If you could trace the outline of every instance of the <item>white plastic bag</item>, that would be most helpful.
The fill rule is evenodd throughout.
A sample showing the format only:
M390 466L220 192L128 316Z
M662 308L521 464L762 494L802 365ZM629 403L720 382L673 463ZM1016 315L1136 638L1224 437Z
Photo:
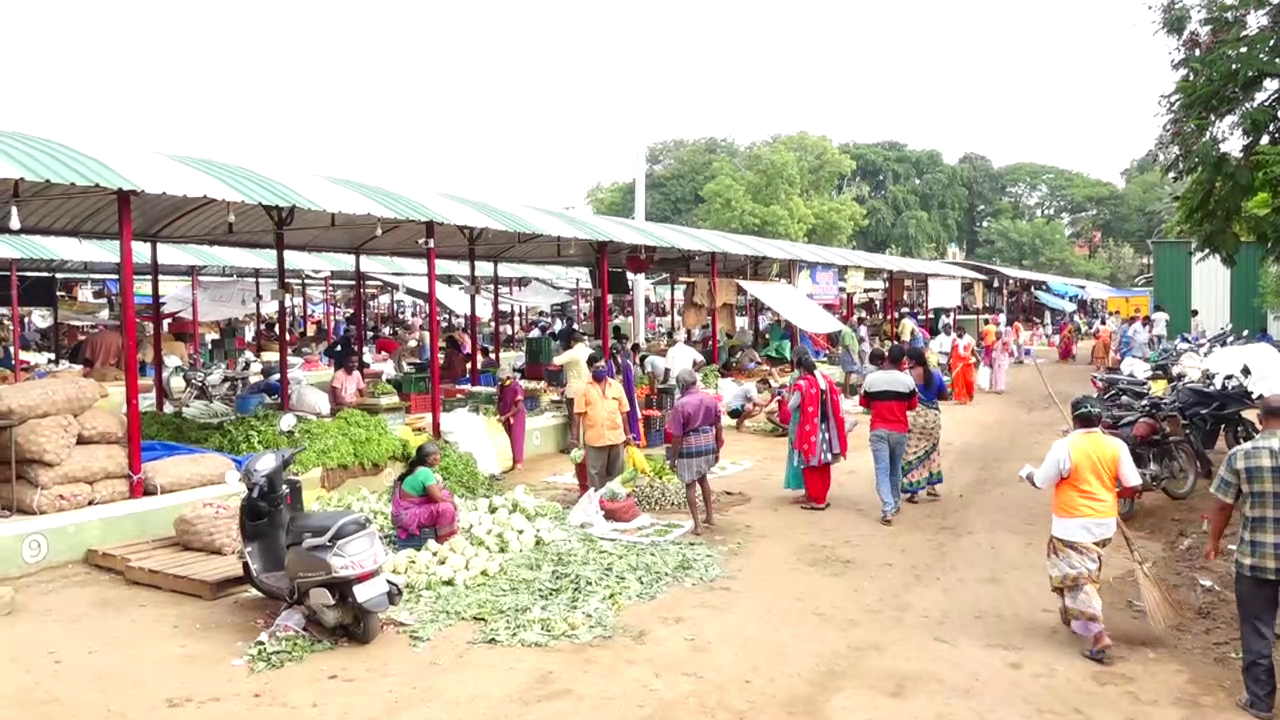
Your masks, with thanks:
M290 409L297 412L323 417L329 417L331 410L331 403L328 393L312 385L293 386L291 382L290 395Z
M984 391L989 391L991 384L991 367L987 365L982 365L977 372L976 384L978 389Z
M568 523L574 527L589 528L602 527L608 524L600 505L596 489L588 489L571 510L568 516Z

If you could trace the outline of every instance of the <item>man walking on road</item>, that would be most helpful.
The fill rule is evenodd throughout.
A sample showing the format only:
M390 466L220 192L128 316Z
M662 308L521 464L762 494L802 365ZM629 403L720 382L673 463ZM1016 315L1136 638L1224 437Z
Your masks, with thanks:
M918 401L916 385L911 376L901 370L906 354L902 345L896 344L889 348L886 366L869 374L864 380L860 396L860 405L870 410L870 445L875 467L876 489L882 504L881 525L890 526L900 509L903 458L905 454L909 429L908 412L917 408Z
M1117 487L1139 487L1142 481L1125 442L1100 430L1103 412L1100 402L1092 396L1080 396L1070 404L1074 431L1053 444L1039 468L1029 468L1021 477L1034 487L1053 490L1051 533L1046 554L1051 590L1060 597L1060 620L1075 633L1091 639L1091 647L1083 652L1084 657L1098 663L1107 663L1112 642L1104 627L1102 601L1098 592L1104 551L1117 529Z
M1240 626L1242 653L1242 672L1245 694L1237 699L1237 706L1255 718L1273 718L1276 693L1276 682L1273 656L1276 634L1277 609L1280 604L1280 395L1272 395L1261 400L1259 419L1263 432L1256 438L1229 451L1211 487L1214 497L1206 559L1215 560L1221 553L1221 541L1235 509L1239 507L1242 518L1235 560L1235 594Z

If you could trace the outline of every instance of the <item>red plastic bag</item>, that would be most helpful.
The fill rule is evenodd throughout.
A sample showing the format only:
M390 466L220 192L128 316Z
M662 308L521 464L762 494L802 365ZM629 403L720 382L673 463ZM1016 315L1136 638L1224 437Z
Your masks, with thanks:
M578 484L579 496L584 495L589 488L588 477L585 462L574 465L575 477Z
M601 498L600 505L606 519L612 522L627 523L637 519L642 513L637 503L633 497L629 496L620 501L609 501Z

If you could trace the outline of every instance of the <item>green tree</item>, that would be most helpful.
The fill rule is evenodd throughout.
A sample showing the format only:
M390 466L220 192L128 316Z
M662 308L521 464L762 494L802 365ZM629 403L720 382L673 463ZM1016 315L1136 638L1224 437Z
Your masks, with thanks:
M1027 162L1008 165L1000 168L1001 198L997 215L1022 220L1046 219L1059 221L1065 225L1074 239L1089 240L1095 232L1101 231L1108 216L1116 211L1121 204L1120 191L1114 184L1073 171L1048 165Z
M731 140L718 138L702 138L694 140L673 139L654 144L646 151L646 220L692 227L697 225L696 209L704 202L702 191L716 176L716 163L724 160L740 162L743 149ZM635 185L633 180L597 185L587 192L587 200L596 213L617 217L634 217L635 208L634 201Z
M853 160L855 168L849 179L866 212L867 224L855 235L858 248L878 252L890 252L920 258L941 257L948 245L960 242L967 199L958 168L947 164L938 151L912 149L902 143L889 141L869 144L847 143L840 150Z
M838 151L829 138L803 133L779 136L747 146L740 163L720 158L713 167L715 176L702 190L703 201L695 213L700 226L724 231L847 247L853 234L865 221L865 213L852 194L844 189L843 181L854 169L852 160Z
M1066 228L1058 220L1041 218L1030 220L1003 218L991 222L982 232L982 238L976 259L981 261L1004 266L1028 269L1067 276L1079 276L1088 260L1076 254Z
M1280 127L1280 3L1261 0L1164 0L1159 9L1161 30L1176 43L1172 65L1178 76L1174 89L1165 97L1166 120L1165 135L1168 169L1174 180L1185 183L1178 198L1177 222L1182 233L1198 239L1199 245L1230 262L1242 241L1264 242L1270 255L1280 257L1280 215L1275 205L1280 196L1280 174L1272 143Z
M967 257L975 257L981 238L981 232L994 216L1001 197L1001 183L999 174L988 157L975 153L965 153L956 164L959 182L965 193L965 203L961 225L962 245Z

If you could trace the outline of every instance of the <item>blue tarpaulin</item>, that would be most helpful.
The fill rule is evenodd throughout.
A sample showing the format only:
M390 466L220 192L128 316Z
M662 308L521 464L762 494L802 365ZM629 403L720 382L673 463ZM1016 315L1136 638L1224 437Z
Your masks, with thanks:
M1070 301L1059 298L1049 293L1036 289L1033 293L1037 300L1051 309L1063 312L1073 312L1078 309L1076 304Z
M204 448L160 441L142 441L141 446L141 459L143 463L184 455L201 454L214 454L226 456L233 461L237 470L242 470L244 465L248 460L250 456L236 457L217 452Z
M1057 295L1068 298L1079 298L1084 297L1084 293L1082 289L1071 285L1051 281L1046 284L1052 292Z

